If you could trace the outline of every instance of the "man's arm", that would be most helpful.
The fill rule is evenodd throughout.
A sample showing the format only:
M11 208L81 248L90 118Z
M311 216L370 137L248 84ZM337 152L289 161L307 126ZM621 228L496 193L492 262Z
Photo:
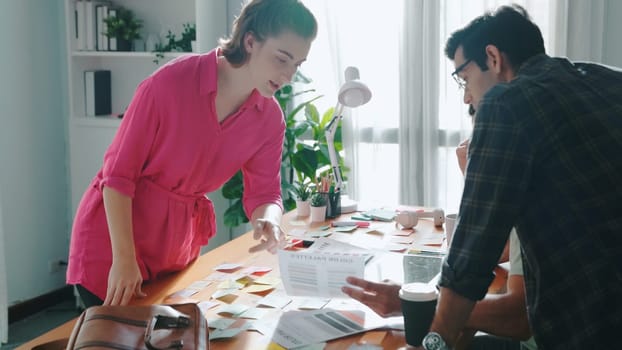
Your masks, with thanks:
M436 312L431 326L430 331L439 333L445 342L451 347L455 344L461 331L466 323L473 308L476 302L462 296L449 288L441 287Z
M520 340L527 340L531 335L530 327L528 323L525 300L524 283L523 275L510 275L507 284L507 292L503 294L489 294L482 300L476 304L467 322L466 327L486 332L495 335L512 338Z

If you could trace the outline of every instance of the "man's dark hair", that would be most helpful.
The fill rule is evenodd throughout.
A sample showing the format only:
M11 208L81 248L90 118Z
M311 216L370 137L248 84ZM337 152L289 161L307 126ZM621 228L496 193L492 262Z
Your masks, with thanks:
M233 66L240 66L247 61L248 56L243 43L246 33L252 33L259 42L263 42L269 37L275 37L287 30L291 31L305 39L314 39L317 33L317 22L313 15L300 0L253 0L244 6L240 14L233 23L232 33L229 38L219 40L219 45L222 49L222 53Z
M471 21L467 26L454 32L446 42L445 53L449 59L454 60L455 52L462 45L465 60L470 59L476 62L482 71L487 71L485 46L493 45L506 55L512 68L516 70L529 58L538 54L545 53L544 43L540 30L536 24L532 22L528 13L522 6L514 5L499 7L495 12L487 12Z

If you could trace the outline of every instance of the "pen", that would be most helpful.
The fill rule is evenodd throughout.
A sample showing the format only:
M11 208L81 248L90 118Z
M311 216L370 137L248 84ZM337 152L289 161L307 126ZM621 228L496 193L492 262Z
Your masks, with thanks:
M335 221L330 224L334 227L353 226L361 227L362 228L369 227L370 223L366 221Z

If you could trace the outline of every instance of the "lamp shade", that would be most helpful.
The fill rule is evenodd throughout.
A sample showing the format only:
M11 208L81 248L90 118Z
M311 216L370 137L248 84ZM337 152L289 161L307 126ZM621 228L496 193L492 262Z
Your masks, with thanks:
M346 80L339 90L338 101L344 106L354 108L362 105L368 102L371 98L371 92L367 85L363 83L359 80L359 73L357 68L351 66L346 68L345 75Z

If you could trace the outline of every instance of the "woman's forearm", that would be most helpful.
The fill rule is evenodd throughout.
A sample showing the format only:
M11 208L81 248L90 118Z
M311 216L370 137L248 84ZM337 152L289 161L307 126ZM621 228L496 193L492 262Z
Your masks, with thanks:
M136 256L132 225L132 199L129 197L113 189L104 186L103 191L103 196L106 215L110 236L112 248L112 253L113 261L118 260L126 260L131 259L136 262Z

